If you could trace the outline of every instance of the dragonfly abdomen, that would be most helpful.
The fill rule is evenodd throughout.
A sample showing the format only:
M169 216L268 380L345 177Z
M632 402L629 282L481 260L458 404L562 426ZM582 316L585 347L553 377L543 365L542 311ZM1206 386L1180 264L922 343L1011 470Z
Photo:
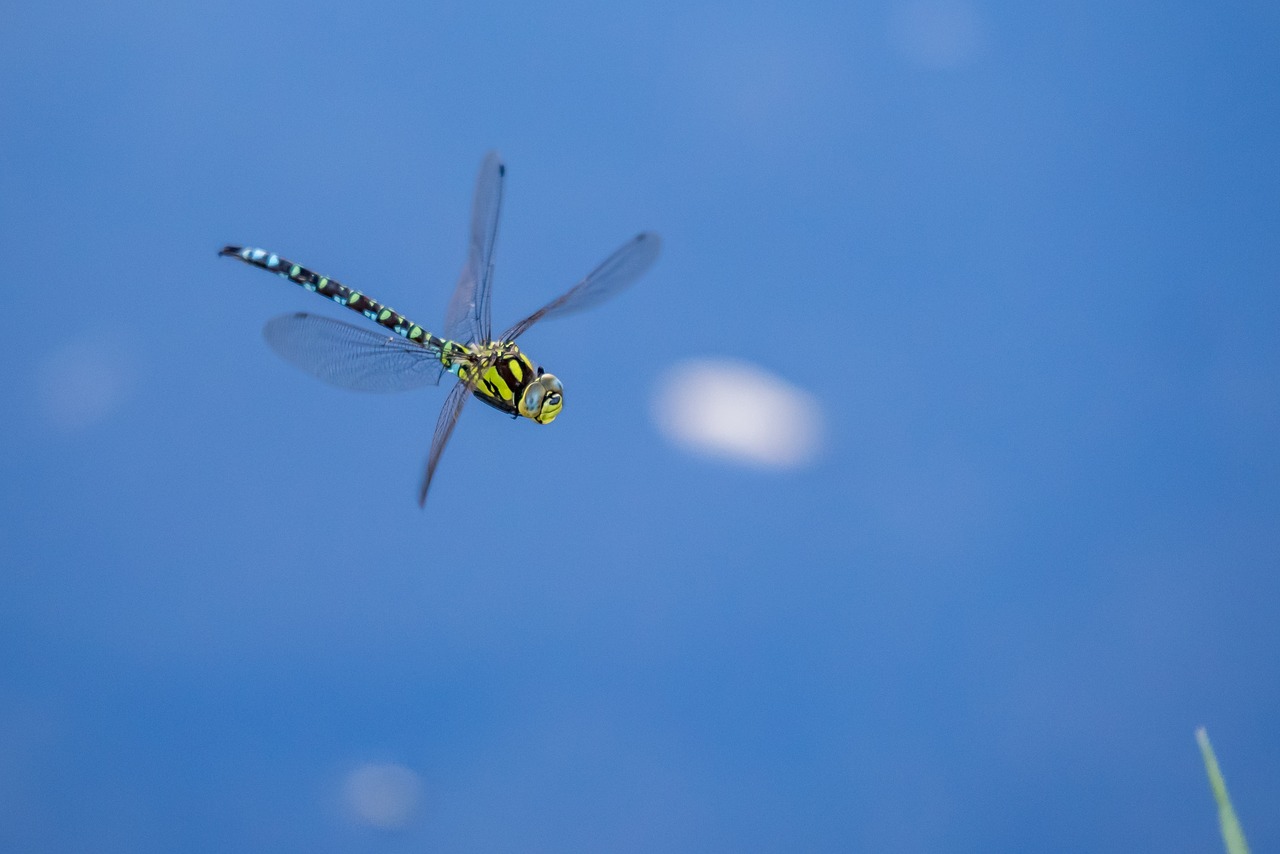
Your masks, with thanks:
M441 349L446 342L434 336L422 327L368 296L268 251L259 248L227 246L218 255L234 257L252 265L276 274L308 290L330 299L338 304L357 312L387 329L409 340L427 347Z

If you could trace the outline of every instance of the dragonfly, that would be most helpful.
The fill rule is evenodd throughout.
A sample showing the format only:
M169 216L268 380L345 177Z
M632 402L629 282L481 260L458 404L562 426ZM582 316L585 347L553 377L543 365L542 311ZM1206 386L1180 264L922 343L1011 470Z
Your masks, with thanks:
M269 271L358 313L382 328L378 331L321 315L299 312L279 316L265 323L264 336L269 346L286 361L327 383L347 389L371 392L399 392L437 385L446 373L457 379L439 414L419 490L418 504L424 506L437 466L467 400L473 397L512 417L550 425L564 408L564 389L561 380L531 360L515 341L540 320L559 317L595 306L631 285L651 267L660 252L661 239L653 232L642 232L621 246L571 288L494 337L491 330L490 309L493 262L506 168L498 153L490 152L483 159L475 187L467 259L448 306L440 337L369 296L271 252L256 247L226 246L217 253Z

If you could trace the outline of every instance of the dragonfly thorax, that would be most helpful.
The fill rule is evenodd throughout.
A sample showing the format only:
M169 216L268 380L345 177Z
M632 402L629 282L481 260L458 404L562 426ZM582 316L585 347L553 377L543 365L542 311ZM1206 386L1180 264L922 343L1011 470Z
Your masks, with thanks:
M563 387L558 378L538 367L512 342L493 342L483 345L461 345L452 343L443 349L443 358L450 360L449 369L465 382L474 381L473 393L478 399L514 417L522 416L541 424L551 423L563 408Z

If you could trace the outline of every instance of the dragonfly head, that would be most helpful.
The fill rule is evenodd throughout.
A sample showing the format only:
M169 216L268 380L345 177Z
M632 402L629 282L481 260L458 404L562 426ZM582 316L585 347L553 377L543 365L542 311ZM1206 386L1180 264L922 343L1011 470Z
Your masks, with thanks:
M520 414L533 420L540 424L548 424L556 418L563 406L563 387L558 378L539 369L538 374L525 389L518 406Z

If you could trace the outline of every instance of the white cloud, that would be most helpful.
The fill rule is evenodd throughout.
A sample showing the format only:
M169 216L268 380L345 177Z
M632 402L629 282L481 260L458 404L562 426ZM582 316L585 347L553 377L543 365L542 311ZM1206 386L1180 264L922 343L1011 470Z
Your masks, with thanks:
M779 468L798 467L811 461L822 447L822 411L814 396L751 364L730 360L698 359L678 364L661 380L654 403L654 417L660 429L672 441L693 450L746 463Z
M897 5L892 13L889 26L890 40L910 63L925 68L951 68L963 65L973 60L983 47L986 37L979 17L973 6L963 0L908 0Z
M76 432L90 427L113 415L126 396L133 370L119 347L106 342L81 340L65 346L47 357L39 367L36 374L41 412L46 422L57 429L67 432Z
M345 805L357 821L382 829L402 828L414 817L422 795L422 782L418 775L406 767L392 763L370 763L359 766L347 776L343 789Z

